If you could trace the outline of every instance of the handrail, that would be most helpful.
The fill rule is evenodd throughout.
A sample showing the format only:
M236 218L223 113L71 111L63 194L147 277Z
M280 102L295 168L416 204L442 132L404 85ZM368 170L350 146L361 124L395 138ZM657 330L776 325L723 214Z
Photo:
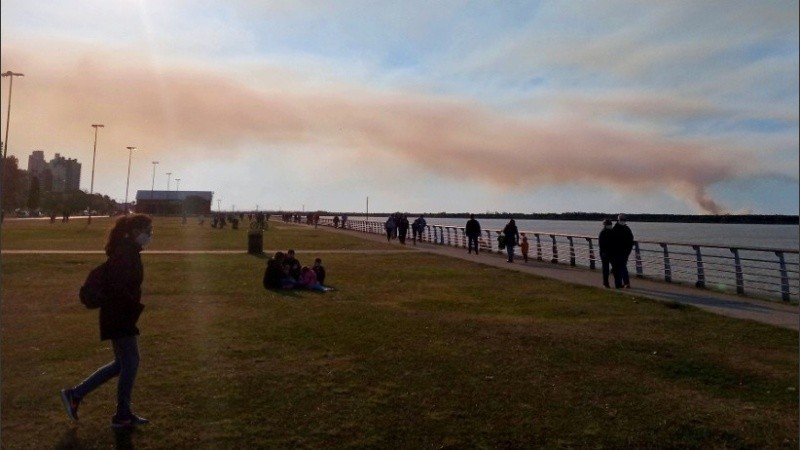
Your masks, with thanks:
M752 294L768 297L779 297L785 302L797 301L800 296L800 250L792 249L735 246L644 240L635 240L632 256L636 277L660 278L667 282L684 282L693 284L698 288L712 288L724 291L734 291L741 295ZM548 261L554 264L564 263L596 270L599 257L597 237L541 231L519 231L534 237L531 241L531 258L540 261ZM422 241L441 245L467 248L465 227L448 225L427 225L422 234ZM345 228L373 234L385 233L383 222L349 219ZM496 239L502 229L483 229L478 245L485 251L501 253ZM320 217L320 226L334 226L333 220ZM567 251L560 251L561 244Z

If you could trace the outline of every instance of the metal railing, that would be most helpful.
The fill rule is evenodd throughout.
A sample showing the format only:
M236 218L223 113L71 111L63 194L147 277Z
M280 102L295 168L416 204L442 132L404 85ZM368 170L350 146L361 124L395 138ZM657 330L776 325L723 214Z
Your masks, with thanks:
M633 264L635 277L661 279L666 282L689 283L699 287L769 298L779 298L787 302L797 302L800 290L800 251L793 249L777 249L710 245L638 240L634 242L634 247L629 264ZM597 270L600 262L597 237L530 231L522 231L529 239L529 259ZM422 234L422 241L440 245L467 248L467 240L464 226L427 225ZM360 220L348 220L344 228L372 234L385 234L384 222ZM482 250L500 253L505 253L498 246L498 236L501 230L483 230L479 243ZM333 226L331 218L320 218L320 225ZM514 247L515 254L520 255L520 247ZM408 239L412 237L409 228Z

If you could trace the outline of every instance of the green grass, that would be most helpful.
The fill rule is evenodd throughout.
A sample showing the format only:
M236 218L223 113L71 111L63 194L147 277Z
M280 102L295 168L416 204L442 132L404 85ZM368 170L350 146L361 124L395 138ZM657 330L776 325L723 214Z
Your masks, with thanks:
M337 291L322 294L300 291L270 292L260 287L265 260L247 255L145 255L144 312L140 321L142 362L134 394L135 409L154 423L118 441L108 426L115 402L115 383L98 388L82 405L80 426L71 425L62 410L57 390L80 381L111 357L108 342L99 342L96 313L81 308L76 293L88 270L102 259L102 255L4 255L2 287L2 448L104 448L128 444L140 448L798 448L798 332L712 315L690 307L680 308L604 290L567 285L529 275L424 253L322 253L326 249L396 248L324 231L272 223L265 247L305 249L300 261L309 262L318 248ZM230 230L202 230L160 219L153 248L240 248L243 242ZM44 239L61 249L73 244L74 235L54 239L48 227L5 229L2 244L9 249L18 236L28 242L16 248L37 248ZM99 244L84 236L86 248L102 248L102 235Z
M4 250L103 250L109 229L113 226L115 218L95 217L91 225L87 225L86 219L72 219L67 223L51 223L47 220L6 220L2 226L2 245ZM154 217L154 239L148 250L247 250L248 221L246 215L238 230L233 230L230 225L223 229L211 229L209 219L201 226L196 218L189 219L184 225L179 218ZM263 235L264 249L285 250L289 248L302 249L347 250L388 249L396 248L384 243L377 243L351 236L330 233L321 228L304 227L272 220Z

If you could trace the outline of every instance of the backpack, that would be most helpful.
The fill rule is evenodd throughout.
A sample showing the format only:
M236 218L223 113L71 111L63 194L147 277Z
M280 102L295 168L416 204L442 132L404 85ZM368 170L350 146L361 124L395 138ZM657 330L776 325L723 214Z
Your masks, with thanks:
M90 271L83 285L80 289L79 296L81 303L88 309L94 309L98 308L104 304L107 298L106 289L106 273L108 264L107 260Z

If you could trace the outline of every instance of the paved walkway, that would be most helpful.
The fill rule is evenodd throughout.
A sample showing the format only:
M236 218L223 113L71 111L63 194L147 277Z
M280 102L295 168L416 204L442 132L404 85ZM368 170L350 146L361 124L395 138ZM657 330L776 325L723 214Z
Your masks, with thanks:
M775 301L768 301L696 288L691 286L633 277L630 289L619 290L620 294L632 294L662 301L672 301L694 306L714 313L736 318L745 319L795 330L800 330L800 307ZM602 289L601 272L597 270L530 260L525 264L520 258L513 263L507 263L505 254L483 252L479 255L468 254L466 248L420 243L415 246L409 239L403 247L476 262L501 268L520 271L579 285L592 286ZM385 236L338 229L325 228L330 231L349 234L372 240L386 242ZM402 247L395 239L392 243Z

